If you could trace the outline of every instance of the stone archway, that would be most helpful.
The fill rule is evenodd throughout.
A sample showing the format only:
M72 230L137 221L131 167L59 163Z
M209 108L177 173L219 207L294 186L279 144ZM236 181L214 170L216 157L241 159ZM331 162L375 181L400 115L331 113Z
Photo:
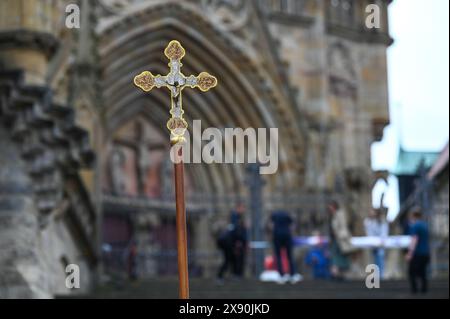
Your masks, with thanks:
M278 128L280 132L280 164L278 173L268 177L268 192L279 189L300 188L302 177L294 163L302 161L298 153L298 145L304 145L302 136L294 136L292 128L298 125L286 103L280 102L283 95L272 82L273 78L264 76L263 58L254 48L252 44L243 45L242 40L235 38L233 34L218 30L210 21L206 20L204 13L196 11L193 7L179 3L150 3L139 11L114 18L107 27L103 26L99 32L99 46L104 119L105 125L105 144L110 145L111 138L120 127L137 118L143 119L163 136L168 136L165 124L169 116L169 93L164 90L153 90L150 94L145 94L134 86L133 77L148 69L154 74L166 74L168 62L162 53L170 40L176 39L181 42L187 53L183 60L183 74L190 75L205 71L218 76L219 86L213 90L201 95L194 91L186 90L183 96L184 100L185 116L191 129L193 119L202 120L202 127ZM246 193L246 174L244 165L219 165L193 164L186 166L186 173L193 177L193 182L206 198L212 198L213 211L223 216L233 207L238 199L242 200ZM204 228L203 239L195 242L208 243L207 225L203 218L195 227Z
M176 38L182 42L188 52L184 60L184 74L197 74L205 70L213 74L219 74L220 86L214 91L201 96L186 91L185 98L187 120L201 119L204 126L221 128L225 126L242 127L277 127L280 131L280 169L277 175L269 178L279 180L278 184L286 185L289 174L295 173L292 166L285 160L294 161L298 160L289 146L293 138L285 133L286 125L279 123L272 105L266 103L262 97L267 91L267 87L263 89L257 68L249 56L230 40L229 35L220 33L201 15L180 5L171 3L166 5L155 5L144 9L137 14L126 16L102 30L100 37L100 55L102 63L102 80L107 128L107 135L114 131L122 122L134 117L144 115L151 120L162 133L166 134L164 124L167 119L168 92L156 91L146 95L136 90L132 84L132 78L144 70L151 69L154 74L165 74L167 70L167 62L162 54L165 46L171 39ZM194 174L208 179L201 182L208 185L207 189L217 193L241 193L245 175L243 167L226 165L219 166L201 166L204 174Z

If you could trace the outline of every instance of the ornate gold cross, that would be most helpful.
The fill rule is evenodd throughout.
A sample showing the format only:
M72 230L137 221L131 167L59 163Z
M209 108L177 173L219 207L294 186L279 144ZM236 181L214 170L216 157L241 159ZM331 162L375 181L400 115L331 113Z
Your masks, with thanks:
M171 117L167 123L167 127L171 133L171 143L174 145L184 141L184 134L188 126L183 117L184 111L182 107L182 91L185 87L198 88L204 92L209 90L217 85L217 79L209 74L205 72L200 73L197 77L192 75L187 77L181 73L181 69L182 65L181 60L185 54L185 50L178 41L172 40L168 45L164 52L169 61L170 72L165 76L158 75L154 76L151 72L145 71L134 78L134 84L146 92L156 86L158 88L165 86L171 91L171 107L170 111ZM176 209L177 245L178 257L179 289L179 297L183 299L189 298L188 261L186 215L184 189L184 170L183 161L174 163L175 181ZM178 156L182 157L182 149L178 149Z
M181 60L185 55L185 50L178 41L172 40L165 49L164 54L170 60L169 64L170 72L165 76L158 75L154 76L151 72L145 71L135 77L134 84L146 92L149 92L155 86L158 88L165 86L171 91L171 107L170 111L171 117L167 123L167 127L171 133L171 143L175 144L184 140L184 134L188 125L183 117L184 111L182 105L182 90L186 87L194 88L198 87L203 93L217 85L217 78L205 72L201 72L197 77L192 75L187 77L181 72L182 65Z

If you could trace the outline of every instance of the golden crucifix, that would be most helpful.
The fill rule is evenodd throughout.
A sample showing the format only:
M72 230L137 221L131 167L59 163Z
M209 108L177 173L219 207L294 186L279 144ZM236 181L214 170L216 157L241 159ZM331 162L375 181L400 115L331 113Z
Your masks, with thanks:
M151 72L145 71L134 78L134 84L146 92L149 92L154 87L167 87L171 93L171 107L170 111L171 117L167 123L167 127L171 134L170 139L172 145L184 142L184 135L188 125L183 117L184 111L182 105L182 90L186 87L194 88L198 87L201 91L205 92L217 85L217 79L206 72L202 72L197 76L192 75L187 77L181 72L182 65L181 60L185 54L185 50L178 41L172 40L165 49L164 54L170 60L169 64L170 72L165 76L158 75L154 76ZM187 241L186 218L184 188L184 173L183 162L180 160L174 163L175 169L176 220L178 260L179 282L179 298L184 299L189 299L188 261L187 254ZM178 152L179 160L182 156L182 147Z

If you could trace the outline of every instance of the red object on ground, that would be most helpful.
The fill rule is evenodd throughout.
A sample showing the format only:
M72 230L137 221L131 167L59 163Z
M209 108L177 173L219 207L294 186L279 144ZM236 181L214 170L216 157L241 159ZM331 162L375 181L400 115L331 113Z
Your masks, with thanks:
M264 264L265 270L277 270L276 259L273 255L268 255L270 256L266 256L265 259ZM289 264L286 252L284 248L281 252L282 266L284 273L289 273Z

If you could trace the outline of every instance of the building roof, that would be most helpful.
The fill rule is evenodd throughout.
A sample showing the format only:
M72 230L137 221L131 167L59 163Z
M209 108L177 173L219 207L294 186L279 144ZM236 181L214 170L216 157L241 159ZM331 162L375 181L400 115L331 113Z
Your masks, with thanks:
M449 160L449 143L447 143L447 144L439 155L438 157L429 171L426 177L430 180L432 180L441 173L444 169L444 168L448 166Z
M397 176L402 175L417 175L420 164L423 162L426 168L431 168L439 156L439 152L431 152L409 151L404 150L401 146L399 152L396 166L392 173Z

